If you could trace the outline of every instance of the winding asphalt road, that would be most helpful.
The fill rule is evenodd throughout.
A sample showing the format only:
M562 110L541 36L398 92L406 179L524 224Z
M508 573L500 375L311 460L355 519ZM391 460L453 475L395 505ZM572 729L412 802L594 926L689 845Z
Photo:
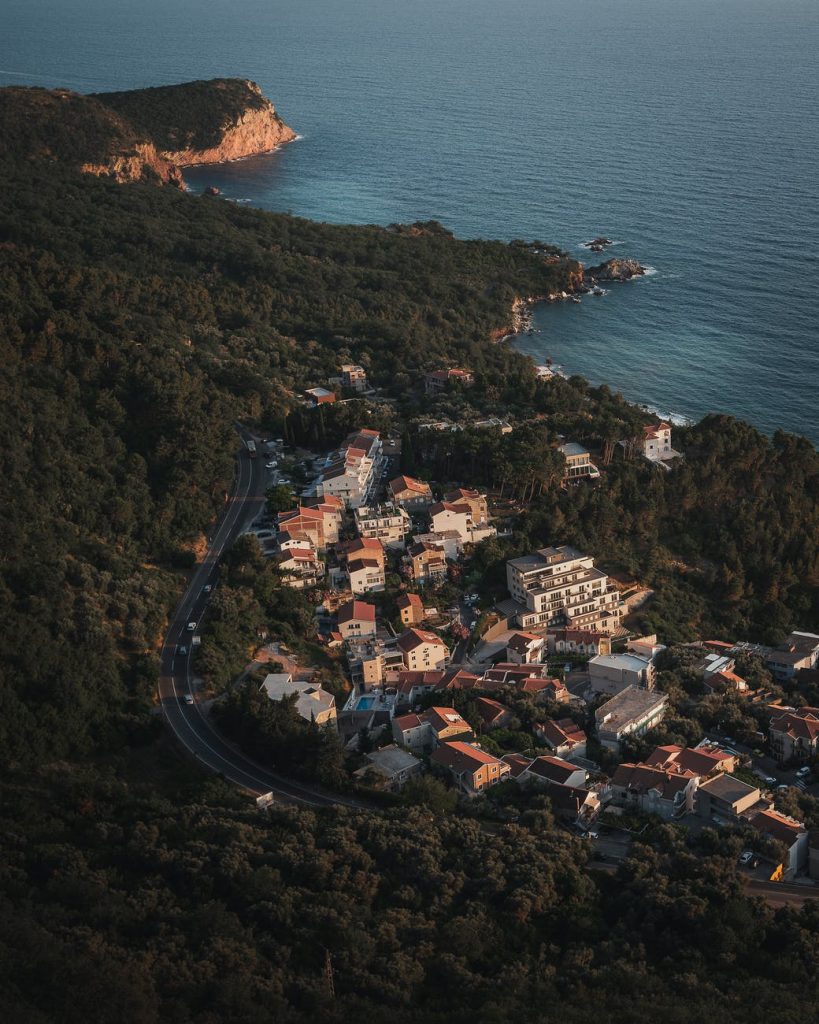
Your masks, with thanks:
M200 763L254 796L271 793L276 801L318 806L345 805L360 808L367 807L364 803L325 791L321 788L292 781L259 765L227 741L210 722L207 712L200 704L192 684L191 662L193 650L191 640L201 625L212 593L204 588L216 584L218 563L224 552L260 512L265 502L266 474L263 455L253 461L244 448L237 457L234 490L217 525L204 558L197 566L170 622L161 653L161 669L158 692L160 702L166 721L179 743L195 756ZM254 436L237 424L236 428L244 441ZM180 646L188 648L185 657L177 653ZM191 621L197 624L196 631L186 628Z

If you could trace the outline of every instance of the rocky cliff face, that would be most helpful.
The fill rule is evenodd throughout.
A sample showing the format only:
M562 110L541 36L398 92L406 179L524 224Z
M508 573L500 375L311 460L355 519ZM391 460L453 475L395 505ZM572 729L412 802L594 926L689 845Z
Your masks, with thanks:
M221 128L221 138L216 144L202 148L194 146L179 149L161 150L160 156L178 167L224 162L268 152L294 139L297 134L279 117L270 101L264 98L255 83L246 83L263 99L264 107L249 107L223 124Z
M84 173L90 173L102 177L108 177L121 184L135 182L159 182L185 188L181 171L177 165L158 153L154 144L145 142L136 144L131 152L111 155L100 161L91 161L80 165L80 170Z

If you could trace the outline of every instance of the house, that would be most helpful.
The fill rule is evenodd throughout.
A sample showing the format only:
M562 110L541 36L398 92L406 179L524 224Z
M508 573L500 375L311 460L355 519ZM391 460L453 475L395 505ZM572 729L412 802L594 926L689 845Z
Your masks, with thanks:
M585 656L607 655L611 653L611 640L607 634L593 630L550 628L547 632L547 640L549 651L558 654L577 654Z
M533 759L532 757L517 753L508 753L503 755L501 759L510 766L510 774L513 779L518 779L523 772L527 770Z
M558 818L570 821L582 829L587 829L591 827L601 810L601 800L599 794L593 790L581 787L560 785L550 787L547 792L554 814Z
M545 637L534 634L523 632L516 632L507 640L506 653L508 661L515 664L521 664L540 663L545 643Z
M703 675L703 686L708 693L720 693L727 692L746 693L749 688L747 682L732 670L719 670Z
M411 750L428 752L437 748L440 743L450 739L472 740L473 736L471 728L458 712L451 708L436 707L419 714L412 713L393 718L392 730L395 741L401 746Z
M691 771L666 770L644 764L633 764L625 763L618 766L611 780L611 799L615 805L637 809L645 813L657 815L665 820L671 820L694 812L699 777Z
M389 482L387 489L388 494L392 502L410 511L422 511L427 509L433 502L432 490L429 484L406 475L402 475Z
M537 739L552 750L554 755L563 759L573 757L585 757L587 737L584 731L571 719L566 718L557 720L550 720L536 725L534 731Z
M318 387L309 389L305 392L305 396L313 408L325 404L333 404L336 400L336 395L331 391L322 387Z
M715 745L705 741L696 748L685 748L675 745L658 746L645 760L645 764L651 767L661 768L668 771L674 770L691 772L703 778L707 778L721 772L732 773L739 762L738 757L721 749Z
M414 544L429 544L441 550L448 561L457 561L463 551L463 542L459 533L453 529L439 532L415 533L414 538Z
M512 718L512 713L502 704L490 698L480 697L475 701L478 714L480 715L484 729L488 731L506 726Z
M663 718L668 700L668 695L631 686L623 690L595 711L595 722L600 743L609 749L618 750L621 738L629 735L640 736L659 723Z
M271 700L280 701L296 693L295 710L303 719L314 722L318 725L326 725L335 729L337 715L334 696L326 691L320 686L316 686L307 681L294 681L289 673L273 673L267 675L260 688Z
M658 462L669 460L676 455L671 446L671 425L664 421L656 425L648 425L643 427L643 453L645 458L651 461Z
M280 534L286 534L290 538L308 540L316 549L320 551L337 542L343 513L332 503L321 503L313 507L303 504L294 509L280 513L277 517L277 528Z
M359 778L364 779L368 775L374 774L380 777L388 790L396 792L400 791L409 780L418 776L423 772L423 762L407 751L402 749L395 744L391 744L370 752L366 756L369 764L357 770L354 774Z
M418 583L423 584L437 582L447 577L447 564L445 554L441 546L425 542L418 542L411 545L408 550L411 576Z
M778 682L787 682L793 679L797 672L801 670L812 670L819 667L819 635L796 631L791 633L785 643L767 656L765 660L766 667L770 670Z
M697 812L700 818L732 821L760 803L762 798L759 789L749 785L729 774L722 773L700 783L697 793Z
M591 687L595 692L615 694L630 686L652 689L656 678L656 672L651 660L631 653L598 655L589 660L587 668L589 673Z
M618 628L623 611L623 604L618 591L605 573L594 567L594 560L569 546L542 548L533 554L509 560L507 564L507 583L510 594L517 607L514 619L523 630L552 626L595 630L611 634Z
M441 670L411 671L403 669L398 673L396 686L400 704L413 705L420 699L439 689L444 689L444 680L446 673Z
M471 386L474 382L474 377L470 371L458 368L434 370L425 375L425 390L427 394L433 395L442 393L454 384L464 387Z
M342 364L340 368L342 384L345 388L356 391L366 391L368 387L367 374L361 365L349 364Z
M474 523L485 523L489 521L487 496L476 490L464 488L459 488L444 494L443 501L455 505L465 505L469 506L472 519Z
M376 609L374 605L358 600L350 600L338 609L338 629L344 640L372 636L376 634Z
M418 625L424 620L425 614L423 601L419 595L411 593L405 593L400 596L396 602L402 624L409 626Z
M575 442L570 442L560 446L559 450L566 460L566 466L563 477L564 481L572 481L584 478L591 479L598 479L601 475L596 466L591 461L590 452L581 445Z
M353 594L360 594L377 591L383 591L385 587L385 575L383 563L374 558L359 558L353 561L348 561L347 566L350 588Z
M479 677L458 667L446 669L442 681L441 688L446 690L455 689L460 689L464 690L471 689L480 688L480 682Z
M383 569L385 565L385 551L379 539L359 539L341 542L335 547L336 555L342 565L363 559L376 560Z
M360 507L355 510L355 524L359 536L364 539L377 539L387 548L403 548L406 535L410 532L411 524L409 515L405 509L393 504Z
M545 755L533 759L529 766L518 778L518 782L541 785L554 786L568 786L578 788L584 786L588 777L585 769L557 757Z
M769 725L769 736L772 753L780 763L796 762L803 764L815 760L819 751L819 708L804 706L797 709L784 709L774 714Z
M430 761L447 770L460 791L469 796L475 796L485 789L498 783L510 775L510 765L480 749L478 746L466 742L454 741L442 743L430 756Z
M439 636L433 632L420 630L416 628L409 628L397 638L397 646L402 654L405 668L409 670L417 670L440 669L445 666L449 658L449 652L447 646Z
M305 589L315 586L324 574L325 566L312 548L290 548L281 553L276 560L276 566L281 576L281 580L284 585L294 589Z
M337 724L340 740L345 749L352 751L358 751L362 732L366 732L372 740L377 739L385 730L391 728L392 712L388 707L382 705L364 709L341 710L337 717Z
M382 443L378 431L362 429L349 435L339 449L328 456L317 477L307 490L306 495L326 498L331 496L339 498L347 508L354 509L366 504L380 478L380 470L382 459Z
M762 810L750 817L749 822L754 829L766 837L774 840L782 845L786 851L783 863L783 879L788 881L807 868L809 853L809 835L803 823L771 809Z
M358 640L351 639L347 643L347 660L352 681L355 686L365 691L388 682L396 682L399 674L404 668L404 656L398 647L396 638L385 639L370 637Z
M496 529L487 522L473 519L472 506L466 501L456 504L445 501L434 503L429 509L430 523L433 532L438 533L453 531L457 533L463 543L477 543L485 539L496 535Z
M548 665L540 663L522 665L501 662L485 672L479 683L479 687L490 691L506 685L513 686L518 692L532 695L538 703L547 700L562 702L570 700L570 695L562 681L548 676Z
M694 670L702 674L704 679L713 674L723 672L730 672L734 670L735 666L735 660L723 651L710 651L706 655L693 666Z
M498 429L502 435L511 434L514 429L511 423L496 416L492 416L482 419L473 421L468 425L473 429Z

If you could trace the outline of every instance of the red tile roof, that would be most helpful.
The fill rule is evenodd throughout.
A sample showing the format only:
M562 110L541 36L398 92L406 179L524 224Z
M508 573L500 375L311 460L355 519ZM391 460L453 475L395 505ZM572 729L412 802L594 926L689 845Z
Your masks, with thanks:
M560 758L551 756L541 756L534 759L529 768L530 773L559 784L565 784L566 780L579 770L578 766L572 764Z
M415 649L425 643L431 644L442 647L447 647L438 635L429 631L414 629L412 628L407 630L399 636L397 643L398 648L406 653Z
M575 746L585 743L587 738L585 733L572 719L562 719L555 721L550 720L538 725L538 732L545 739L546 743L554 748L566 745Z
M767 810L759 812L750 819L750 825L762 833L768 835L776 840L782 842L789 847L793 845L799 834L805 831L804 824L772 810Z
M462 741L445 741L430 755L430 760L450 768L459 774L468 772L472 774L483 766L495 764L503 766L508 769L506 763L480 749Z
M423 609L423 600L419 595L412 593L401 595L396 602L399 609L410 607Z
M353 600L344 604L338 611L338 618L339 624L346 623L355 620L360 620L374 623L376 620L376 610L375 606L363 601Z
M406 490L415 492L422 495L427 495L431 493L429 484L406 475L402 475L389 482L389 489L394 495Z
M800 738L814 741L819 735L819 709L808 707L802 707L794 711L787 711L772 718L770 726L772 731L784 733L792 738Z
M502 704L497 701L484 697L479 697L476 701L476 706L479 713L485 724L490 725L494 724L505 716L509 714L508 709Z

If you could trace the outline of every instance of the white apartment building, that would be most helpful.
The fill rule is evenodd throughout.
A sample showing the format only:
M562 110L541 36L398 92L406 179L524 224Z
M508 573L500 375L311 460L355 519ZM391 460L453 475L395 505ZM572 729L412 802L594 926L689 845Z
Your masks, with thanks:
M386 547L404 547L406 535L411 531L411 520L409 514L403 507L390 503L375 507L367 506L356 508L354 515L357 532L362 539L377 539Z
M432 532L442 534L451 531L457 533L462 543L477 543L496 534L497 530L486 521L478 521L474 519L472 505L466 501L455 503L444 501L436 503L430 507L429 512Z
M378 481L382 457L382 443L378 431L363 429L348 436L340 449L328 456L317 478L306 491L304 495L322 497L333 496L342 500L347 508L354 509L366 505Z
M507 582L510 595L520 608L516 615L517 624L524 630L557 626L613 633L619 625L624 609L618 590L610 583L607 574L594 567L594 559L565 545L541 549L533 554L507 561Z

